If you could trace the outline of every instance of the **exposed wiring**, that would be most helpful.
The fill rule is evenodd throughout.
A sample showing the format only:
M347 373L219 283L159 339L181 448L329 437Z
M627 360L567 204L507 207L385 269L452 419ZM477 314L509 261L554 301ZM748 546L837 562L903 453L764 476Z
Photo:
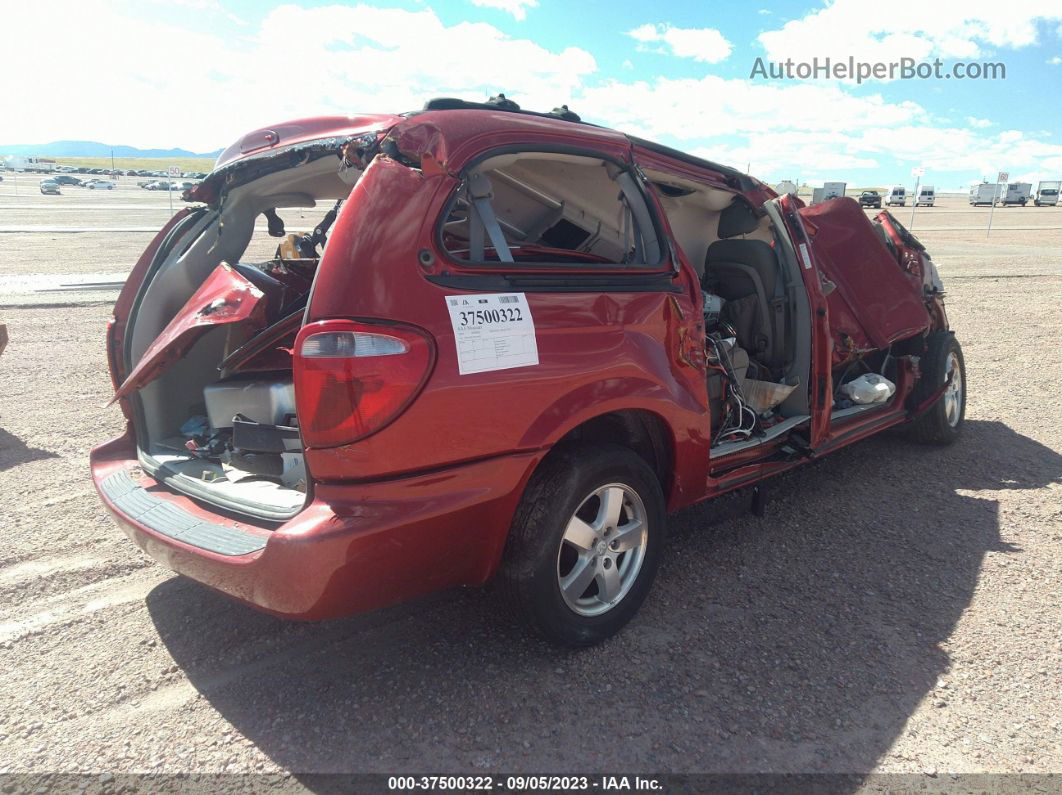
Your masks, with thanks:
M886 368L888 364L891 357L891 349L892 345L891 342L886 350L879 373L884 376Z
M865 367L869 372L870 368L866 364L861 354L856 359L847 365L840 378L835 383L833 392L835 400L841 387L847 382L848 376L852 369L858 365Z
M713 445L734 436L746 439L755 431L758 419L756 414L745 402L728 353L722 343L722 339L716 334L711 334L707 338L711 345L718 366L712 363L713 367L717 366L723 371L728 387L724 387L724 415L720 427L713 440Z

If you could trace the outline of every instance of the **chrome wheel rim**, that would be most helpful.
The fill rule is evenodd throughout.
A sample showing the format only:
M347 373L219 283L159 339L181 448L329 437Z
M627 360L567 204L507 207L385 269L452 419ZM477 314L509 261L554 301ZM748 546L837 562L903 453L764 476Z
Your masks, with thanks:
M945 379L950 377L951 381L943 396L946 422L952 427L956 427L960 421L962 405L963 391L962 373L957 355L952 351L947 357Z
M644 559L648 538L648 521L643 501L633 489L625 484L611 483L597 489L585 498L568 521L557 554L556 572L561 595L569 608L581 616L598 616L615 607L628 593L636 580Z

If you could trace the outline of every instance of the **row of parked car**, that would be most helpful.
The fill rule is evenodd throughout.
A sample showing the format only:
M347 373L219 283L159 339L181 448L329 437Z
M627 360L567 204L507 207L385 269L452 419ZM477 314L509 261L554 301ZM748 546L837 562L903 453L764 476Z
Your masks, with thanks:
M85 188L95 190L112 190L116 187L113 181L96 178L80 179L68 174L58 174L42 179L40 183L40 190L42 194L48 194L59 195L61 186L65 185ZM182 192L192 187L197 183L190 181L147 180L138 182L138 186L147 190L177 191Z
M137 183L138 187L147 190L178 191L182 192L192 187L197 183L189 181L172 182L164 180L145 180Z
M131 170L62 166L57 166L55 170L59 173L72 174L87 174L117 177L121 176L142 177L165 177L169 173L164 170ZM204 172L182 172L181 177L187 179L202 179L208 175Z
M40 180L40 193L45 194L60 195L60 186L65 185L85 188L95 190L111 190L115 189L115 183L109 180L95 178L79 179L70 175L58 174Z

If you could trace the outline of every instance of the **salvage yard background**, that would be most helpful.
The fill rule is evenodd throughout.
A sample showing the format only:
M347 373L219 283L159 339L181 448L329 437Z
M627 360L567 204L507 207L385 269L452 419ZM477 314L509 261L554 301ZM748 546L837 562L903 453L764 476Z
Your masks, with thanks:
M0 771L359 771L404 772L746 771L1041 772L1062 770L1062 488L1062 208L996 208L991 238L985 236L988 208L970 208L960 196L917 211L914 233L929 247L948 291L948 312L967 356L969 401L963 438L950 449L918 447L895 435L872 439L770 483L772 499L763 519L746 514L747 494L734 495L676 514L667 556L646 606L622 635L594 649L566 654L529 639L500 612L490 591L448 593L364 617L316 625L284 623L234 603L153 564L124 537L104 511L88 479L87 450L122 430L104 359L104 329L118 285L168 213L169 196L138 190L130 177L108 192L64 187L60 197L37 194L38 176L5 174L0 186L0 316L12 338L0 364L0 695ZM907 225L910 207L895 213Z

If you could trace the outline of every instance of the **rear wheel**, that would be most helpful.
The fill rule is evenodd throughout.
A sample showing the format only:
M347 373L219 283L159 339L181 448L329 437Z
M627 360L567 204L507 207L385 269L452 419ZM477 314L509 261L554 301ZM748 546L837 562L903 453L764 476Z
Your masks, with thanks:
M952 332L935 332L927 339L927 351L920 361L921 376L913 397L913 402L917 404L928 398L942 386L948 384L943 394L911 427L912 436L923 443L950 444L957 439L965 417L966 395L966 383L964 362L961 347Z
M502 575L510 600L518 613L538 633L554 643L567 646L590 646L618 632L635 614L646 597L658 567L665 531L665 506L662 490L654 472L640 456L619 445L572 446L555 451L540 467L528 485L511 527Z

